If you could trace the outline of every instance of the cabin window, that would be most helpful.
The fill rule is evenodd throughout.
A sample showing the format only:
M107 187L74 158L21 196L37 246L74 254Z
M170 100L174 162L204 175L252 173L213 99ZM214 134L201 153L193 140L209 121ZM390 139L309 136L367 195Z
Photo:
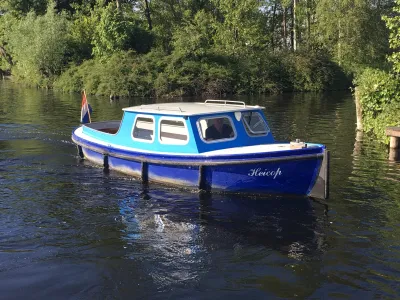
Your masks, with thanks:
M242 120L247 133L250 136L257 136L264 135L268 134L269 130L269 129L265 121L259 112L245 112L244 111Z
M150 117L138 116L136 119L133 131L133 138L136 139L140 140L149 141L149 142L153 141L154 135L154 119Z
M199 119L198 123L199 131L200 131L202 139L207 142L218 141L224 141L233 139L236 137L236 133L234 127L230 118L225 116L220 116L216 117Z
M163 117L160 121L160 130L159 137L160 143L164 144L168 144L177 145L187 144L188 140L188 131L185 124L183 120L175 119L163 119Z

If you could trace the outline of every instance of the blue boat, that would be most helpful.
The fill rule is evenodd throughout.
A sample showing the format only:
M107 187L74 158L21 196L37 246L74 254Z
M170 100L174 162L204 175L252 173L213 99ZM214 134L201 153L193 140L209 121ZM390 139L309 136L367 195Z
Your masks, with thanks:
M83 124L72 132L72 141L77 144L79 155L107 169L116 170L139 178L144 182L157 182L209 191L216 191L264 194L284 194L310 196L324 199L328 198L329 166L329 152L323 144L307 143L297 140L292 142L275 142L263 111L263 107L246 105L243 101L207 100L203 103L170 103L143 105L124 108L123 121L108 121Z

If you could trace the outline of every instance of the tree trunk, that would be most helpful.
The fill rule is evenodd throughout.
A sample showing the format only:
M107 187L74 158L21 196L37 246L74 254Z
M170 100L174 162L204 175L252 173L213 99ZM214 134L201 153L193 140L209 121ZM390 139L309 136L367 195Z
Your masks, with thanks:
M297 27L296 20L296 8L297 0L293 0L292 13L292 32L291 37L292 41L292 50L295 51L297 50L297 34L296 25Z
M271 44L273 51L275 47L274 43L275 39L275 37L274 37L276 22L276 13L277 3L275 2L273 9L272 21L271 28L271 36L272 36L271 40Z
M338 60L338 65L341 66L342 64L341 60L342 52L341 54L342 50L341 47L342 38L341 23L339 18L338 27L338 54L337 52Z
M309 4L309 0L307 0L307 37L310 42L311 36L311 15L310 10L311 12L311 5Z
M283 47L286 48L287 46L287 25L286 16L287 10L285 7L283 10L283 14L282 29L283 43Z
M7 61L10 65L13 65L12 59L11 57L1 45L0 48L0 56L3 56Z
M148 24L149 30L152 30L152 23L150 11L148 0L144 0L145 4L145 14Z

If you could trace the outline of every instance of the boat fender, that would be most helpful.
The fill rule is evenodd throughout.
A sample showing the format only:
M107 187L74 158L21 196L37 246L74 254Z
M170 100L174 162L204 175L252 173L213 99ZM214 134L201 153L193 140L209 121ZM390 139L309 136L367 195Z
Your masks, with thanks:
M299 139L294 140L296 141L291 141L290 144L290 149L298 149L307 148L307 144Z

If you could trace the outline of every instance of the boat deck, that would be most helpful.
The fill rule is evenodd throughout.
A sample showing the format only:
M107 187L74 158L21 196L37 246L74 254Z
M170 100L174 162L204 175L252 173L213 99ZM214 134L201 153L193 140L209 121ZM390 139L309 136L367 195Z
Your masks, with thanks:
M292 149L290 143L275 143L271 144L266 144L250 146L239 147L229 148L211 151L206 152L202 153L203 155L210 156L216 155L245 154L251 154L258 153L273 152L284 151ZM321 145L317 144L307 143L307 148L315 147L319 147Z

